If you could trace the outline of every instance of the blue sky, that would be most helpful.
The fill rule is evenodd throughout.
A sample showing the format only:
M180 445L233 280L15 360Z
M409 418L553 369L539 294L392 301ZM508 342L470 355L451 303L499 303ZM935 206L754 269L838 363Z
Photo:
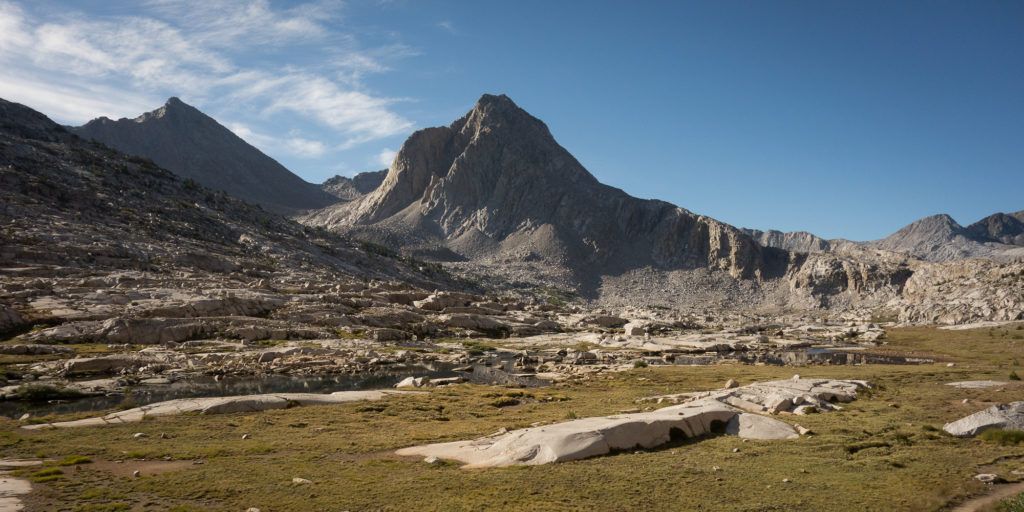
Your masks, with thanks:
M883 237L919 217L946 212L965 225L994 212L1024 210L1024 3L1013 1L599 2L393 1L235 2L216 0L76 1L0 1L0 97L32 106L62 123L81 124L96 116L135 117L175 95L203 110L310 182L382 168L414 129L448 124L465 113L482 93L504 93L547 124L556 138L602 181L640 197L662 199L740 227L809 231L821 236L863 240Z

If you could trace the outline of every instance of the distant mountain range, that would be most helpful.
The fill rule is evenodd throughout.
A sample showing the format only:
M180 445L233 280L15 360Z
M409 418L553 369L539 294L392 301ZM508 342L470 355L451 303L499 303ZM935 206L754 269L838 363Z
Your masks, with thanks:
M524 261L539 258L580 271L579 267L615 273L646 264L679 269L707 266L746 276L768 272L775 254L764 254L761 247L800 252L826 252L855 249L877 249L908 254L931 262L983 258L1010 261L1024 257L1024 212L996 213L964 228L944 213L921 219L883 239L860 243L842 239L825 240L810 233L738 229L664 202L638 199L600 183L552 138L545 124L519 108L506 96L484 95L471 112L450 126L418 131L404 144L391 170L360 173L351 178L336 175L319 186L306 182L198 110L172 97L161 107L137 118L114 121L101 117L70 131L134 155L145 157L183 177L287 215L305 214L304 222L370 238L428 258L450 260Z
M325 181L321 186L324 191L340 199L347 201L351 201L359 198L371 192L381 185L389 170L385 169L379 171L365 172L357 174L351 178L337 175Z
M95 119L80 127L68 128L85 139L94 139L125 153L151 159L158 165L179 175L215 190L223 190L234 196L284 214L294 214L304 210L325 207L338 199L313 184L306 182L274 160L250 145L213 119L177 98L171 97L162 107L133 119L112 120L105 117Z
M869 249L879 249L907 254L929 261L941 262L975 258L995 259L1001 261L1013 261L1024 257L1024 210L1013 213L995 213L964 228L947 214L933 215L914 222L883 239L866 242L857 242L841 239L826 240L805 232L758 231L744 228L744 232L755 238L761 245L803 252L826 252L852 248Z

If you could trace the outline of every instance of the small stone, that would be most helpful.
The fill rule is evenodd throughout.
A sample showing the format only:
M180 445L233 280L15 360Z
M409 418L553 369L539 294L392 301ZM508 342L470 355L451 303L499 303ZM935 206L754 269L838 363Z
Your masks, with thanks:
M724 385L725 390L726 389L730 389L734 388L739 387L739 385L737 381L733 379L728 379Z
M969 403L969 399L966 398L962 400L962 403L965 404Z
M249 434L243 434L240 438L244 440L249 439Z
M733 448L732 451L734 453L738 453L739 451L739 449L737 448Z
M133 473L133 477L135 477L137 478L141 476L141 472L139 470L135 470Z
M749 439L744 438L743 440L742 438L742 442L745 443L749 442Z
M717 472L721 470L722 469L718 466L713 466L712 469L713 472Z
M806 470L802 468L798 470L800 473L806 473Z
M974 478L979 481L987 483L991 483L996 481L1000 478L995 474L977 474Z
M310 480L304 478L296 477L292 479L292 483L297 484L310 484L313 482Z
M785 478L781 481L784 483L788 483L792 481L788 478Z
M955 363L951 362L946 364L947 367L955 367Z
M165 433L161 433L160 436L161 439L167 439L168 437L169 436Z
M794 425L800 435L806 435L813 434L811 430L798 424L797 424L795 425Z
M262 512L259 508L255 507L251 507L245 512Z
M428 464L440 464L442 461L438 457L434 456L428 456L422 461Z
M22 420L26 420L30 418L31 416L31 414L29 413L25 413L18 419Z
M146 433L142 432L138 432L133 434L133 438L138 439L150 437Z
M799 374L795 374L794 376L793 374L792 380L797 381L795 380L800 380L800 376Z

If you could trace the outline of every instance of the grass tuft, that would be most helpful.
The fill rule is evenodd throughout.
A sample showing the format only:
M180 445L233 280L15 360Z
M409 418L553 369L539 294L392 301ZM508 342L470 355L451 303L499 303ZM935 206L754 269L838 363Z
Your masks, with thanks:
M983 432L978 436L985 441L995 442L1001 445L1015 445L1024 442L1024 431L1016 430L989 429Z

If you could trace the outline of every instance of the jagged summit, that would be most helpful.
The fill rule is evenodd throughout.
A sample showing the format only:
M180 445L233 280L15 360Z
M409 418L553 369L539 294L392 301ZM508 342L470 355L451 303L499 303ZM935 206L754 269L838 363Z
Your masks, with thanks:
M152 159L157 164L183 177L192 179L206 186L264 206L284 214L322 207L338 200L315 185L307 183L274 160L250 145L212 118L176 97L170 97L163 106L132 119L125 118L115 121L101 117L72 130L83 137L95 139L123 152Z
M1009 214L1000 212L987 217L966 227L967 231L976 239L993 241L1011 245L1024 246L1024 210Z
M377 171L359 173L351 178L339 175L333 176L320 185L323 190L345 201L350 201L366 195L376 189L383 181L387 174L388 170L385 169Z
M1020 237L1022 225L1016 217L1000 214L990 216L966 228L946 214L937 214L915 221L886 238L868 243L872 247L909 254L931 261L948 261L973 258L988 258L1011 260L1024 256L1024 251L1017 242L1024 242L1024 237Z
M620 272L645 265L669 268L710 268L727 270L735 276L759 276L765 265L759 246L735 228L664 202L638 199L600 183L567 151L556 142L545 124L503 95L484 95L468 113L447 127L426 128L411 135L398 152L383 183L373 192L349 204L331 206L305 218L305 222L368 236L388 232L387 243L411 249L440 246L461 258L477 261L540 261L581 271Z

